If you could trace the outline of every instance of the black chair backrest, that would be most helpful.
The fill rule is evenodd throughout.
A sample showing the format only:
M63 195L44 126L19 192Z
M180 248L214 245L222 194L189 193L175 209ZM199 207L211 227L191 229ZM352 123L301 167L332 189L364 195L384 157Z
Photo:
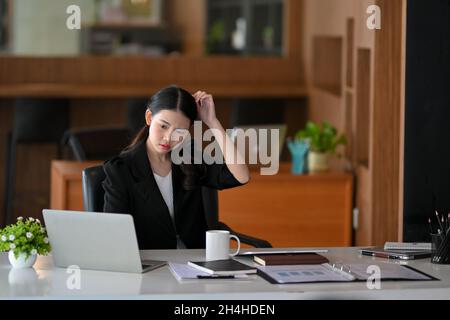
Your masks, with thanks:
M83 170L82 175L83 202L84 210L92 212L103 212L104 202L104 190L102 186L102 183L106 176L103 170L103 166L94 166ZM205 218L209 229L217 228L218 224L218 191L207 187L202 187L203 202L205 214Z
M130 140L130 132L125 128L89 128L85 129L73 129L66 131L63 140L63 145L68 145L73 153L75 159L79 161L94 160L106 160L119 154L128 144Z
M83 204L85 211L94 212L103 212L104 200L104 190L102 186L102 183L106 176L103 170L103 166L97 166L84 169L82 173Z

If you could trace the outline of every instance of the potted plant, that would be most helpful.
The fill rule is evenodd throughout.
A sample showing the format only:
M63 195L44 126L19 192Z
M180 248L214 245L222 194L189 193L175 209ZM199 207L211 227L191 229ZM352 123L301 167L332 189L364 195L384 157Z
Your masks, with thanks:
M209 31L207 36L206 47L206 53L208 54L223 53L223 48L226 38L224 21L220 20L216 20L212 25Z
M47 235L46 229L43 227L38 219L30 218L25 219L18 217L16 223L7 226L3 229L0 229L0 251L9 251L8 257L11 264L14 268L21 268L32 267L36 260L37 254L46 255L51 251L51 247Z
M308 161L308 167L310 171L324 171L329 169L329 165L328 162L330 154L336 154L336 147L342 144L346 144L346 137L342 134L338 135L337 129L328 122L327 121L323 121L322 125L309 121L306 125L305 129L298 131L295 137L298 140L302 140L307 142L309 146Z

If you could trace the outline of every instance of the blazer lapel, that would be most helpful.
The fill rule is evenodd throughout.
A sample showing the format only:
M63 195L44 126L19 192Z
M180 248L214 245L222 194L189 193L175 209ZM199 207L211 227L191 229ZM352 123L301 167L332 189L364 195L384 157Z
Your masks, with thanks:
M175 222L177 230L181 229L179 228L177 224L180 220L179 216L183 213L181 211L184 198L185 195L185 191L182 185L183 173L182 174L181 169L179 166L172 163L172 180L173 190L174 208L174 212Z
M155 212L159 217L164 225L168 228L170 232L175 234L175 229L167 206L156 182L148 159L145 142L143 142L137 146L134 154L133 154L131 166L135 180L134 186L139 196L144 200L145 206L149 211L156 208Z

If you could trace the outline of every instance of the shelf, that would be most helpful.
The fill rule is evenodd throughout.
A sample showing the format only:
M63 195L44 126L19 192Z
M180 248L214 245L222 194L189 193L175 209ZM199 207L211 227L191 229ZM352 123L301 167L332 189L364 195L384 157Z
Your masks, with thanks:
M115 22L103 22L95 23L83 24L82 27L87 28L162 28L166 27L166 25L161 23L154 22L134 21L119 21Z
M162 88L160 85L156 86L151 84L145 85L88 85L66 84L15 84L13 85L2 85L0 88L0 97L15 97L19 96L48 97L72 97L76 98L91 97L121 97L148 96ZM207 84L189 85L184 86L180 85L191 91L201 88L217 97L229 98L240 97L274 97L297 98L302 98L307 96L307 90L303 86L294 84L284 85L214 85Z
M148 51L150 55L157 56L180 50L180 42L177 36L163 24L144 21L129 21L123 22L119 21L117 22L107 22L91 24L86 25L82 30L81 35L81 52L88 54L113 55L145 54Z
M342 92L342 44L343 42L342 37L320 36L316 36L313 40L313 82L315 87L325 90L336 96L341 96Z

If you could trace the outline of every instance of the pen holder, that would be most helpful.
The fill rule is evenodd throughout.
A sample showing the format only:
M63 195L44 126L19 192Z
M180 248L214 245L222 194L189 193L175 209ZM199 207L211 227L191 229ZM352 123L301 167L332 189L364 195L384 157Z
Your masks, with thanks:
M450 255L449 251L450 247L449 243L450 241L450 237L446 236L443 234L431 234L431 261L432 263L441 264L450 264Z
M297 141L289 140L287 143L289 149L291 153L292 158L292 162L291 173L295 175L300 175L305 173L306 171L306 164L305 159L309 148L308 144L303 141Z

